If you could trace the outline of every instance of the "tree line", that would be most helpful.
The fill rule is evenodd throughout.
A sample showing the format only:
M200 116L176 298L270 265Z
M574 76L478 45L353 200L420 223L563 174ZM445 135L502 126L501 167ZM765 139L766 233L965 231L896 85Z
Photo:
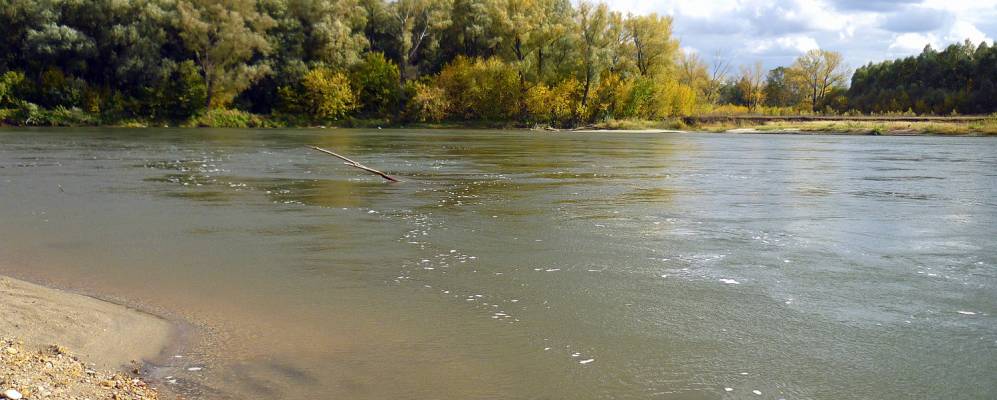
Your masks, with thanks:
M672 33L672 18L655 14L635 15L611 11L606 4L553 0L0 0L0 119L16 124L47 124L67 120L91 124L143 121L224 124L226 118L254 118L259 115L288 124L306 124L355 119L402 121L484 120L560 126L584 124L612 119L659 119L722 110L725 104L757 111L776 109L839 112L854 109L867 112L890 112L909 108L936 113L993 111L993 82L978 77L994 70L994 50L984 45L971 54L961 50L863 67L857 70L850 89L841 54L815 49L787 67L765 72L759 64L732 75L729 60L705 61L695 54L683 53ZM936 83L935 77L953 73L965 75ZM908 100L891 103L899 90L906 92ZM922 71L921 62L935 66L931 75Z

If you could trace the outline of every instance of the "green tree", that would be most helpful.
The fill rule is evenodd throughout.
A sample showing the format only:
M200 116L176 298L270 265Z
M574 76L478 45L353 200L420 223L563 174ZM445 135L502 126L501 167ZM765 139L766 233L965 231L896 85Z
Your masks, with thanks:
M266 30L274 25L274 20L267 15L259 13L254 0L180 0L177 4L179 15L177 26L180 37L198 65L207 90L206 107L211 108L226 105L239 93L271 70L267 65L250 62L255 55L268 53L271 49L265 35Z
M769 71L767 75L764 89L765 95L765 105L776 107L786 107L797 106L802 102L802 98L800 88L787 76L789 73L786 67L778 67Z
M579 4L576 12L575 25L579 48L581 66L582 96L582 106L587 105L591 89L597 82L601 73L605 68L610 58L611 48L614 38L610 30L610 12L605 2L597 5L584 1Z
M452 6L452 0L395 0L383 8L391 34L396 35L397 51L400 58L403 79L411 79L419 76L421 63L434 61L439 51L439 41L443 33L451 24Z
M360 112L367 115L377 115L383 117L389 117L398 111L401 98L400 73L397 65L386 59L382 53L372 52L365 55L363 61L356 66L351 75L351 80L358 95Z
M678 48L678 42L671 37L672 31L672 18L668 16L661 16L654 13L647 15L630 15L624 20L625 34L634 64L642 76L669 72L674 65Z

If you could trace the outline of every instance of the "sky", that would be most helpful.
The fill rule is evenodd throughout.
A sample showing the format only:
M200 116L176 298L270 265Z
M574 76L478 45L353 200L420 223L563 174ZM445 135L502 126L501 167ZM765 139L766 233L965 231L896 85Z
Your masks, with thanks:
M679 39L684 50L698 53L708 64L719 54L736 65L751 64L760 61L768 68L791 64L796 57L810 49L819 48L842 52L849 67L853 69L868 63L918 54L928 43L938 50L953 42L961 42L968 38L976 43L985 40L991 43L997 36L997 0L606 0L611 8L640 15L653 12L674 16L673 32Z

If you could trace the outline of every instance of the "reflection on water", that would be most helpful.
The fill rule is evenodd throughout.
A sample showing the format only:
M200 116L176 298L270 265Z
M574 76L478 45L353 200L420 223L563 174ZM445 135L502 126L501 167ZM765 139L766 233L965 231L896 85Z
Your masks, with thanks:
M993 237L997 237L997 142L981 138L808 137L689 134L557 134L521 132L298 130L91 130L0 130L0 272L99 295L157 312L196 327L191 338L156 361L162 384L195 398L293 397L314 398L757 398L842 398L986 398L997 390L991 371L997 369L997 273ZM391 185L304 146L326 146L405 180Z

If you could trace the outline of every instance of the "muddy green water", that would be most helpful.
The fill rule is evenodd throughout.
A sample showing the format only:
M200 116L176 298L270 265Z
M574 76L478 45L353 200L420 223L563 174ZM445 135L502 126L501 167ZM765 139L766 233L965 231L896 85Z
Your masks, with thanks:
M505 131L45 129L0 131L0 273L111 299L162 314L188 327L185 339L153 363L156 382L193 398L483 399L807 399L977 399L997 397L997 142L991 138L792 136L685 134L558 134ZM393 185L305 147L322 145L403 178Z

